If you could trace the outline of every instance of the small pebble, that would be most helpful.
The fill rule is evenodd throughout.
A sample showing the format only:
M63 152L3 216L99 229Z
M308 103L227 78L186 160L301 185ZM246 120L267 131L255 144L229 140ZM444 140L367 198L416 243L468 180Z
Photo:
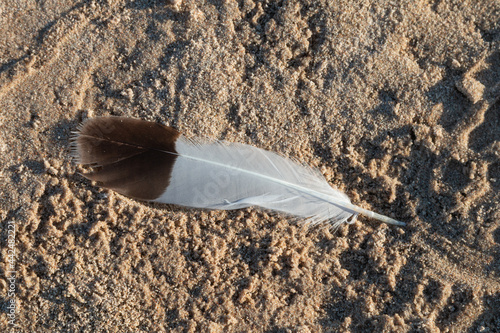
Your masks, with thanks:
M468 76L464 76L461 81L457 82L456 86L458 90L468 98L471 102L475 104L483 98L484 89L485 89L484 85L478 81Z

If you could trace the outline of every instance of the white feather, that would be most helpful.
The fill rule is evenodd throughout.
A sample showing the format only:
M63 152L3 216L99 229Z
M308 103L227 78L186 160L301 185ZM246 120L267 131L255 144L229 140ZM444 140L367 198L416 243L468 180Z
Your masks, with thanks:
M171 176L169 185L163 194L154 201L192 207L229 210L255 206L282 212L302 218L313 224L328 222L334 227L345 221L353 222L359 213L378 219L384 222L403 226L404 223L353 205L345 194L331 187L318 171L268 151L242 144L217 141L200 141L190 140L180 136L174 145L178 154Z

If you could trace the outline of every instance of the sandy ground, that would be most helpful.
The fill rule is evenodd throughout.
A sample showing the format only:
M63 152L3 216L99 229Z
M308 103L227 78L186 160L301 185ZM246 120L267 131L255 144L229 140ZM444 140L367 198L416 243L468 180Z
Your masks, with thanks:
M0 331L47 332L500 332L500 5L499 1L253 1L109 0L105 1L33 0L4 0L0 2L0 249ZM188 136L200 135L249 144L281 153L320 169L331 184L346 192L357 205L409 222L406 228L390 227L365 218L336 230L308 229L283 216L252 209L231 212L190 210L141 203L97 187L80 176L68 153L71 133L84 118L100 115L123 115L161 122L178 128Z

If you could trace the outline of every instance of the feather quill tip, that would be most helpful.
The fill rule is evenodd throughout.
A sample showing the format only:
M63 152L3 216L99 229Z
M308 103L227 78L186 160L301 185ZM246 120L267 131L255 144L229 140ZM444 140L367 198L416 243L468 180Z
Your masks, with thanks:
M380 215L383 216L383 219L375 218L378 220L382 222L384 222L388 224L399 226L403 227L406 226L406 223L401 221L396 220L392 218L386 216Z
M354 206L349 208L356 212L363 215L380 221L389 224L404 227L402 226L406 226L406 223L397 220L387 216L380 214L374 212L366 209L364 209L358 206Z

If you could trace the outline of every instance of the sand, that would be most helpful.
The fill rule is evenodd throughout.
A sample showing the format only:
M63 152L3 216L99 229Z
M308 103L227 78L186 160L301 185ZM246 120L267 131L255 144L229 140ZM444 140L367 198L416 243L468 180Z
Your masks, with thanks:
M0 2L0 331L27 332L500 332L500 5L499 1L280 1L276 2L159 0L55 1L8 0ZM175 126L188 136L199 135L249 144L274 151L320 169L331 184L348 194L354 203L409 223L405 228L388 226L366 218L336 230L308 228L287 217L253 209L208 212L139 202L99 188L78 174L83 170L72 162L69 152L70 135L83 119L102 115L130 116Z

